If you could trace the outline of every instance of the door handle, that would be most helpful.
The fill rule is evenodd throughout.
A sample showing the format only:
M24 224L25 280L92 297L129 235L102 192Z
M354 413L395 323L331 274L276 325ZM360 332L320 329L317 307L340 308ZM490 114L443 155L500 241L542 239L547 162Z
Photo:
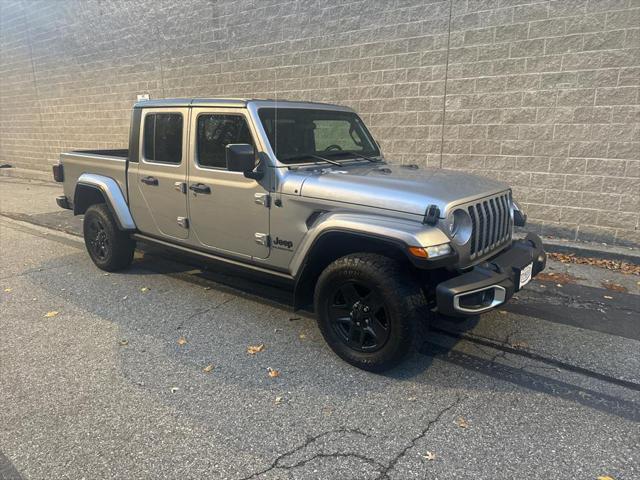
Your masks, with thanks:
M143 177L141 180L141 182L147 185L157 186L159 183L157 178L150 176L146 176L148 177Z
M210 187L206 185L201 183L196 183L198 184L193 184L189 186L189 189L196 193L204 194L208 194L212 193Z

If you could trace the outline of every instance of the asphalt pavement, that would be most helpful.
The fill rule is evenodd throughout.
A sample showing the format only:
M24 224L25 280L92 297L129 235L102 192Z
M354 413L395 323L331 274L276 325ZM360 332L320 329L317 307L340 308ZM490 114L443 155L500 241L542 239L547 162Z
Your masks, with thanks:
M93 266L78 235L81 220L55 207L59 185L0 177L0 479L352 479L504 479L523 478L594 479L606 475L616 480L640 478L640 278L591 266L550 262L548 271L571 278L572 282L534 281L502 309L464 322L436 319L420 351L396 369L381 375L360 371L339 360L324 343L311 315L292 311L286 302L291 293L212 269L200 269L190 260L148 248L138 252L131 270L107 275ZM247 347L261 345L262 350L250 355ZM623 287L616 290L603 287L610 282Z

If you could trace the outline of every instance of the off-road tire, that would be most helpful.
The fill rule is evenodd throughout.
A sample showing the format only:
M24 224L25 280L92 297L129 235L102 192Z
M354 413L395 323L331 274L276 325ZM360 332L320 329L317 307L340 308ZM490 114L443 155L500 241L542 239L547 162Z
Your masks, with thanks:
M104 204L96 204L89 207L85 213L83 224L83 231L85 243L89 255L96 266L101 269L110 272L126 269L132 263L136 244L129 234L120 230L109 208ZM98 242L103 247L98 247Z
M381 255L366 253L349 254L336 260L321 273L315 288L314 303L319 328L329 346L339 357L358 368L375 372L381 372L395 366L412 351L420 347L428 328L428 314L427 303L419 285L412 277L411 272L397 261ZM352 282L357 286L360 282L371 287L371 295L375 295L384 306L384 316L389 327L388 336L383 345L374 351L360 351L349 346L343 332L336 325L345 320L340 316L340 322L332 321L332 313L336 308L336 292L344 285Z

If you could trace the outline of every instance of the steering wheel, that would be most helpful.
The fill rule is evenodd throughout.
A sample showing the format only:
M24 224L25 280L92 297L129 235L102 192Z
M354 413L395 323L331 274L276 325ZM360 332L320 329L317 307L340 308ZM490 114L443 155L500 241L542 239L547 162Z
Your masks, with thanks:
M330 151L334 150L341 151L343 150L341 146L336 144L332 144L325 148L324 151Z

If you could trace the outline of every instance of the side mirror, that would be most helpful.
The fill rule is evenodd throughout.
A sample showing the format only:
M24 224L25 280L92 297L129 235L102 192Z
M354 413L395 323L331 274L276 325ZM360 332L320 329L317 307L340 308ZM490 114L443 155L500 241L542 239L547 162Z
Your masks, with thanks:
M254 147L249 144L228 144L226 147L226 158L227 168L229 171L246 173L253 171L256 165L256 159Z

